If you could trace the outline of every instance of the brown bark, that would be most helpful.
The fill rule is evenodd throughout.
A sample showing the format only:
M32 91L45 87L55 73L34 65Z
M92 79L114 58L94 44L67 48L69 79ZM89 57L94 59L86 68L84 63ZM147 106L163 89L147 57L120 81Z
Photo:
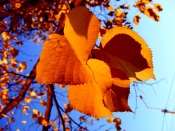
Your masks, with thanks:
M52 91L50 87L50 85L47 85L48 88L47 93L48 91L47 96L47 101L45 115L45 119L49 124L49 122L51 111L53 104L53 95ZM49 127L49 125L47 126L43 126L43 131L48 131Z

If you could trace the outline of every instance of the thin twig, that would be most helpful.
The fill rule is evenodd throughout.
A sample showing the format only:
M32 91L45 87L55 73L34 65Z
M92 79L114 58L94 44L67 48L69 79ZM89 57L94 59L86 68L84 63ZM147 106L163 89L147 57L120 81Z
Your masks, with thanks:
M13 72L7 71L4 73L0 74L0 75L11 74L17 75L22 77L25 78L33 78L25 75L20 74Z
M48 87L47 90L47 101L45 115L45 119L48 123L49 122L51 111L53 104L53 95L52 91L50 87L50 85L46 86ZM49 125L47 126L43 126L43 131L48 131L48 130L50 126Z
M79 125L76 121L73 121L75 120L71 118L69 114L64 111L61 107L58 107L62 110L61 111L65 112L67 116L68 116L70 120L80 128L84 128L81 126L81 122Z
M54 92L54 85L52 84L51 83L50 88L52 92L53 98L56 105L57 110L59 115L60 116L63 128L63 131L66 131L65 123L62 115L60 109L60 105L59 105Z
M70 115L66 112L65 111L62 107L61 109L61 107L58 103L55 95L54 89L52 89L53 95L54 93L53 98L54 98L54 102L58 104L56 104L57 111L59 109L60 110L65 113L66 113L66 114L70 120L80 128L84 128L81 126L81 122L79 125L75 120L74 122L74 118L73 120Z
M136 111L138 107L137 106L137 94L136 85L134 83L134 89L136 96L135 98L136 104L134 115L134 120L136 116Z

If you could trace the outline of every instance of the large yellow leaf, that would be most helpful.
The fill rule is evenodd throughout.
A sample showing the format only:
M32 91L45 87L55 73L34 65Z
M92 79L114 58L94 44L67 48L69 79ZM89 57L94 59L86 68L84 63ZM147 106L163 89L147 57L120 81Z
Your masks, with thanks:
M50 84L50 83L69 84L79 84L83 83L88 82L90 78L86 71L87 65L79 60L76 51L76 49L73 49L71 45L64 36L63 36L56 34L52 34L51 36L50 34L50 39L45 41L44 44L44 46L42 50L39 63L37 65L37 72L36 76L37 82L42 83Z
M79 59L85 61L87 61L89 55L97 40L100 27L100 23L99 21L87 8L83 7L80 6L71 10L67 15L66 18L64 32L66 37L71 44L72 44L73 48L77 50L77 54Z
M135 79L144 81L150 78L156 79L155 78L153 73L152 56L151 51L148 46L142 38L136 33L130 29L123 27L115 27L107 32L104 36L101 42L101 49L93 49L92 54L96 57L94 58L100 59L107 63L109 66L111 68L123 70L126 74L133 82Z
M64 29L65 36L57 35L59 34L55 34L49 35L50 39L45 41L43 49L40 58L40 60L37 66L37 73L36 78L39 83L47 83L45 84L57 83L66 85L69 84L80 84L85 83L89 81L89 76L86 71L87 66L86 63L89 57L91 52L90 53L91 50L94 46L98 35L100 23L98 20L87 8L83 7L77 7L70 11L66 17L65 26L65 31Z
M90 59L87 63L89 67L89 71L91 72L92 70L93 74L91 76L92 79L91 82L79 85L76 85L68 86L68 95L70 103L71 106L75 109L85 114L96 117L103 117L110 116L113 114L104 106L103 99L105 92L111 87L112 83L112 78L111 76L109 67L102 61L98 60Z

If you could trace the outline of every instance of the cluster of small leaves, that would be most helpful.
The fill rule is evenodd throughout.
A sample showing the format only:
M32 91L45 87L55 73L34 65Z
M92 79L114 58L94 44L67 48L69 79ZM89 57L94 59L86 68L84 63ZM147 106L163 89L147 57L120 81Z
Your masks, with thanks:
M88 7L94 7L98 6L105 7L109 7L109 4L110 0L85 0L85 5Z
M18 0L14 0L16 1L11 1L3 2L5 3L0 6L0 14L1 12L0 18L0 22L3 23L9 23L7 24L0 24L0 29L1 33L5 31L11 32L17 34L18 38L21 34L25 37L22 38L32 35L28 33L36 30L37 33L43 40L47 37L42 33L46 31L50 32L54 32L56 29L61 18L62 20L63 18L63 14L67 13L69 9L69 3L60 1L54 1L50 0L42 2L39 0L30 0L32 1L24 0L20 1Z
M88 1L88 6L92 5L91 8L95 6L96 7L99 3L100 8L98 8L102 13L99 14L94 11L94 15L95 14L98 16L102 15L105 19L102 18L102 25L100 31L100 37L103 37L107 30L112 28L116 26L125 26L131 29L133 29L133 23L136 25L138 25L141 18L141 15L139 14L134 15L136 16L131 16L129 17L133 17L133 21L130 21L130 19L128 19L128 13L130 12L131 8L131 6L129 2L125 2L120 0L116 0L116 2L119 4L115 5L113 5L109 2L111 1L101 1L100 5L99 2L100 1ZM154 2L150 0L137 0L134 6L133 4L133 7L137 10L138 10L143 14L152 19L158 22L160 19L158 13L159 12L163 10L163 9L160 4Z
M111 5L110 0L84 0L86 1L78 0L69 0L63 1L45 0L44 2L40 0L29 0L31 1L26 0L18 1L20 0L16 0L14 1L9 1L3 2L0 6L0 33L4 32L5 31L16 34L17 37L22 36L20 35L25 36L22 38L33 38L36 34L42 38L42 40L45 40L47 35L43 32L49 32L46 34L56 32L61 28L57 28L61 25L65 18L65 14L67 14L71 8L81 5L83 5L90 8L100 7L99 10L107 12L108 16L106 20L102 20L105 26L103 26L107 29L111 28L115 25L124 25L130 28L132 28L132 26L131 22L127 19L127 15L129 11L130 7L130 4L119 0L116 0L116 3L120 3L117 6ZM149 17L155 19L153 20L159 21L159 17L156 11L161 11L162 7L158 4L154 4L151 0L137 0L137 1L134 6L135 8L139 9L141 13L143 13ZM138 13L134 18L134 23L137 25L141 17ZM35 31L37 33L31 33L31 31ZM152 3L153 7L149 5Z
M102 1L97 0L93 1L94 0L87 0L85 4L86 6L91 8L92 10L95 9L93 12L98 18L98 15L101 22L100 37L104 37L103 36L107 30L112 28L116 26L127 26L127 27L132 29L132 25L130 21L127 19L127 15L129 11L130 7L130 4L123 1L117 0L114 1L118 4L114 5L108 0ZM96 10L97 8L97 12Z
M158 12L162 11L163 9L160 4L156 3L155 3L151 0L137 0L136 5L135 3L134 7L139 9L140 12L144 14L148 17L153 19L154 20L158 22L159 20L160 22L160 16L159 18ZM134 18L133 20L136 25L140 24L139 23L139 21L141 17L138 13Z
M24 84L24 79L26 77L21 74L20 73L24 71L27 67L26 63L25 61L21 62L19 62L16 58L17 55L18 57L18 52L19 52L17 48L11 45L11 41L15 39L16 38L6 32L3 32L1 35L2 39L3 37L2 45L0 48L0 91L1 103L4 105L8 104L10 99L13 99L9 97L9 90L17 91L18 89L17 90L18 85L20 85ZM15 86L17 87L13 86L13 88L10 88L10 85L17 85ZM0 108L1 111L3 109L1 108Z
M10 40L14 39L13 37L5 32L1 34L3 38L2 44L0 48L0 113L6 106L6 105L10 104L11 100L13 100L19 92L21 88L21 87L25 82L25 77L20 73L23 72L27 67L27 66L25 62L19 62L16 58L18 55L18 50L13 46L11 44ZM7 125L2 129L7 130L9 129L9 125L10 123L15 122L14 113L15 112L11 111L10 110L9 115L5 114L2 115L8 119L8 121Z

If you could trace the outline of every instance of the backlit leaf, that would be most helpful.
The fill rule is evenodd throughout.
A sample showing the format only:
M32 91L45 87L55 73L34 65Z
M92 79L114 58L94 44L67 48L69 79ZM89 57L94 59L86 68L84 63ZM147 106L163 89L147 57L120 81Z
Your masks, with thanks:
M18 63L16 59L13 57L12 56L9 60L12 64L16 65Z
M30 91L30 96L33 97L37 96L36 95L36 94L33 90L31 93Z
M48 83L46 84L53 83L57 83L66 85L67 84L77 84L84 83L88 81L89 81L89 76L87 75L86 66L86 62L84 61L80 61L78 57L78 53L77 50L79 51L80 49L83 53L84 49L76 48L73 49L72 44L71 44L67 41L66 37L56 34L52 34L51 36L50 34L50 39L45 41L44 44L44 45L40 58L40 60L37 66L37 72L36 76L37 82L44 83ZM86 55L88 58L89 52L88 55Z
M2 32L1 35L4 41L8 39L7 38L8 33L6 32Z
M116 17L120 17L123 12L122 11L120 8L117 8L115 14Z
M16 3L15 6L15 8L20 8L21 7L21 3Z
M21 72L26 69L27 69L27 65L26 62L22 62L18 65L20 66L19 71L20 72Z
M150 78L156 79L155 78L153 73L152 56L151 51L148 46L142 38L136 33L130 29L123 27L115 27L107 32L104 36L101 42L101 49L94 49L92 52L95 58L102 60L108 64L110 68L123 70L122 71L132 80L130 81L134 81L135 79L144 81Z
M24 120L20 123L25 124L28 122Z
M71 10L67 15L66 18L64 32L66 37L71 44L73 49L76 49L76 54L77 54L80 61L82 61L86 62L90 53L91 50L94 46L98 37L98 35L100 27L100 23L99 21L94 14L90 12L87 8L83 7L80 6Z
M159 20L160 22L160 20L159 16L153 8L149 6L147 6L144 12L145 15L149 17L158 22Z
M42 123L43 126L48 126L48 123L44 118L41 123Z
M58 130L60 129L56 128L52 131L60 131Z
M152 0L137 0L145 4L149 4L151 1Z
M50 39L45 41L43 49L40 58L40 60L37 66L37 73L36 78L39 83L57 83L66 85L69 84L81 84L89 81L89 75L87 75L86 68L88 68L86 64L91 52L90 52L93 47L94 47L96 40L98 36L100 23L98 20L87 8L83 7L79 7L75 8L69 12L66 18L64 32L66 37L56 34L49 35Z
M106 119L108 123L112 123L114 119L113 117L110 117Z
M110 68L112 77L113 79L113 85L121 87L128 88L130 85L130 81L128 77L124 72L125 71L119 70L121 69Z
M38 115L39 113L39 111L35 109L32 110L34 114Z
M10 47L10 50L13 57L16 57L17 56L19 51L15 48L14 47Z
M13 117L9 119L9 122L15 122L15 121L14 117Z
M96 117L103 117L110 116L112 115L110 111L104 106L103 99L105 93L110 87L112 83L112 80L109 68L104 62L94 59L89 59L87 63L90 69L93 73L91 82L79 85L69 86L68 87L68 94L70 102L71 107L85 114Z
M72 111L74 109L69 105L71 104L66 105L68 104L65 105L64 103L65 112L67 113Z
M120 125L121 123L121 119L120 118L116 118L112 121L116 123L116 125Z
M129 87L127 88L123 88L113 85L111 89L110 89L105 93L104 100L105 106L112 112L116 112L131 111L131 110L128 104L128 97L130 92L129 91Z
M111 11L115 10L114 9L114 6L108 6L108 10Z
M158 3L154 4L154 6L155 10L159 12L163 10L162 6L159 4Z
M49 122L51 126L55 127L56 125L56 121L51 121Z
M24 106L24 109L28 110L29 108L29 106Z
M25 102L30 103L31 99L30 96L26 96L28 97L25 97L24 101L25 99Z
M46 106L47 102L46 102L42 100L40 100L40 104L43 106Z
M141 15L136 15L133 20L134 24L137 25L138 25L141 17L139 16Z

